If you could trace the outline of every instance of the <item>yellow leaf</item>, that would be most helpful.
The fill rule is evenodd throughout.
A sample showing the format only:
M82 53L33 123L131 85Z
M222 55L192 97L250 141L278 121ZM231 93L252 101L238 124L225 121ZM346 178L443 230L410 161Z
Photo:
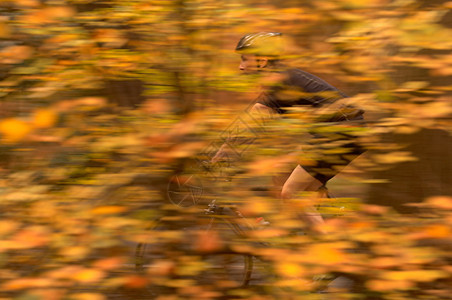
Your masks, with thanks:
M344 6L352 8L366 8L384 5L389 1L387 0L340 0L340 1Z
M71 259L81 259L85 257L90 251L91 250L87 247L78 246L74 246L72 247L67 247L63 248L60 252L61 255L68 257Z
M367 287L372 290L377 291L382 291L401 290L405 290L411 288L414 284L415 283L409 281L393 280L371 280L366 283Z
M322 244L315 244L310 246L307 250L306 256L316 262L321 264L325 264L329 265L334 264L338 264L346 261L346 258L343 252L334 245L334 243L326 243Z
M434 118L445 117L449 116L452 112L452 106L450 102L448 101L437 101L432 103L421 105L415 109L411 112L415 117L426 118Z
M288 231L287 230L279 229L274 228L276 229L265 228L267 229L256 230L252 232L252 236L259 239L273 238L280 237L286 235Z
M103 271L96 269L90 269L86 268L78 272L73 275L73 279L79 282L86 283L92 283L97 282L104 277L105 273Z
M400 89L396 90L399 91L407 91L418 90L427 87L429 84L429 82L425 81L410 81L402 84Z
M193 286L195 283L195 281L190 279L174 279L172 280L167 282L166 284L168 287L181 288L189 286Z
M280 262L282 263L277 263L277 272L281 275L285 277L300 277L305 273L303 267L299 264L294 263L290 262Z
M3 22L1 22L0 25L0 38L8 38L10 36L11 32L11 31L9 26Z
M29 293L30 296L38 299L53 300L59 300L64 299L65 292L63 289L53 288L42 288L38 287L37 289L30 290Z
M293 6L292 8L288 8L284 9L281 10L281 13L294 14L301 14L305 11L302 8L298 7L294 8Z
M206 143L204 142L186 142L188 143L178 144L174 146L169 149L165 149L165 151L156 152L152 153L153 156L163 161L171 161L172 159L179 158L188 157L192 155L197 152L204 147L205 147Z
M17 229L20 225L20 223L15 221L9 220L4 220L0 221L0 236L9 234L10 233Z
M394 266L398 266L400 265L400 261L399 258L387 256L383 257L379 257L375 259L374 258L371 262L372 267L380 269L393 268Z
M53 7L49 7L45 9L45 13L46 13L48 17L53 18L68 18L74 15L75 13L74 9L68 6L57 6Z
M69 298L76 300L103 300L107 299L104 295L96 293L77 293L79 294L74 294Z
M40 4L38 0L15 0L14 2L18 5L20 6L27 7L38 7Z
M395 151L390 153L382 154L378 154L374 155L374 159L379 163L385 164L402 163L400 162L415 161L419 159L413 156L412 156L410 152L404 151Z
M15 142L19 141L23 139L30 133L31 129L31 128L28 123L25 122L17 119L9 118L11 119L5 119L1 121L0 122L0 132L3 136L3 139L7 142Z
M421 129L419 127L413 126L399 126L395 128L394 132L398 134L412 134L417 132Z
M250 198L249 200L248 198L246 204L240 207L240 212L246 217L256 216L260 216L267 213L272 211L271 202L267 199L263 200L259 198Z
M413 270L411 271L400 271L386 272L384 275L386 279L394 281L406 281L425 282L429 282L441 278L449 276L446 272L438 270Z
M384 232L372 231L374 232L367 232L361 233L359 232L353 235L353 239L363 242L375 242L377 241L382 242L387 240L388 238L388 234Z
M252 174L259 175L267 174L275 169L275 167L289 163L294 158L288 155L284 155L286 156L280 156L275 158L263 159L258 159L252 162L248 165L248 168Z
M57 119L57 115L56 112L50 109L39 109L34 112L33 121L33 123L34 127L39 128L47 128L52 127L55 123Z
M83 97L83 98L61 101L56 104L55 103L54 109L58 112L65 112L75 108L80 105L81 106L85 106L83 105L90 106L100 107L105 106L107 102L105 98L99 97Z

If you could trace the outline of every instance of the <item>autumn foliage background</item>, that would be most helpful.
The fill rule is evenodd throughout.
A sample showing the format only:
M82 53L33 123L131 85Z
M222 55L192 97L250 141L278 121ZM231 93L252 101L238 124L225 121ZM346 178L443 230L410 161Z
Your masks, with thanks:
M356 282L334 294L331 299L449 299L451 291L452 171L451 111L452 41L452 2L411 0L326 0L312 1L110 0L1 0L0 5L0 174L0 298L5 299L274 299L320 299L316 292L323 281L312 279L340 272ZM260 187L269 185L274 162L285 157L287 149L300 143L299 134L315 126L307 110L275 122L251 146L239 149L240 154L216 168L214 178L198 163L223 143L257 94L258 78L240 76L234 46L243 33L278 30L287 37L286 59L291 64L325 78L366 110L367 128L355 133L368 151L329 184L335 200L322 199L319 209L327 215L326 236L295 235L291 232L304 226L289 210L281 209L280 202ZM234 203L246 213L250 222L263 215L272 225L251 231L243 238L221 229L205 232L199 213L214 198L220 203ZM215 265L204 259L224 250L259 256L256 274L260 279L245 288L214 274ZM184 174L202 185L203 199L195 206L176 206L167 196L174 174ZM135 249L138 244L159 245L158 254L149 258L142 270L135 270ZM256 135L260 126L247 123L240 128L240 134Z

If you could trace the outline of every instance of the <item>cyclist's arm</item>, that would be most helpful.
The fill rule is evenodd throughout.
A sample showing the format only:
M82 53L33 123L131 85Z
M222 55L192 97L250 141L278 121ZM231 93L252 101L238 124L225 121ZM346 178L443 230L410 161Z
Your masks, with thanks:
M265 123L269 120L273 119L278 115L276 111L270 107L261 103L255 103L253 107L251 108L250 113L251 117L255 118L254 119L263 121L263 123Z
M269 120L274 119L278 115L276 111L269 107L261 103L255 103L249 112L249 116L254 120L250 120L250 124L252 122L260 126L264 126ZM249 143L252 143L252 139L240 137L241 136L233 136L228 138L226 142L222 145L210 162L212 164L214 164L221 160L223 157L227 157L229 151L231 151L234 145L241 145ZM247 122L247 117L245 116L243 121Z

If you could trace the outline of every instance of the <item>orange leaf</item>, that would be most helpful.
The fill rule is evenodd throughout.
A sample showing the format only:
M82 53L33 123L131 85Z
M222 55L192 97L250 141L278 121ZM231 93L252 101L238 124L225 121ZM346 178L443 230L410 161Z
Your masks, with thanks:
M97 268L105 270L109 270L114 269L122 265L125 261L124 257L111 257L107 258L101 259L95 262L94 262L93 266Z
M136 275L133 275L125 277L124 286L128 287L129 288L141 288L146 287L146 286L148 283L148 279L144 277Z
M33 121L33 125L38 128L47 128L52 127L55 123L57 119L57 115L54 110L48 109L39 109L34 112Z
M400 265L400 259L398 258L386 256L387 257L379 257L375 259L374 258L371 262L372 267L374 267L380 269L392 268L392 267Z
M18 249L24 249L37 247L45 245L49 240L48 236L47 231L44 227L35 226L31 226L22 230L16 234L13 238L14 247Z
M50 278L70 278L75 274L81 271L83 268L79 266L67 266L58 269L47 272L45 275Z
M40 4L38 0L14 0L15 4L24 7L38 7Z
M57 6L53 7L49 7L45 9L45 14L51 18L68 18L74 15L75 14L75 10L68 6Z
M58 112L64 112L69 111L80 105L81 106L83 105L101 107L105 105L106 105L106 99L101 97L83 97L83 98L61 101L55 104L54 109Z
M76 281L84 283L92 283L97 282L104 277L105 273L103 271L96 269L90 269L86 268L74 274L73 277Z
M29 288L36 288L41 287L39 288L51 286L54 282L52 280L45 278L19 278L21 279L16 279L6 282L2 287L3 289L8 290L17 290Z
M441 209L445 209L448 210L452 209L452 197L442 196L434 196L436 197L431 197L426 200L426 202L427 204Z
M378 215L388 212L388 208L383 206L373 205L366 204L361 206L361 210L368 213Z
M94 214L100 215L111 214L116 214L121 213L127 210L127 208L122 206L102 206L100 207L95 208L90 211Z
M0 22L0 38L8 38L10 36L11 32L11 31L8 25L3 22Z
M3 220L1 221L0 222L0 236L3 235L9 234L10 233L17 229L20 225L20 223L15 221L9 220Z
M15 142L19 141L23 139L30 133L31 129L31 128L28 123L25 122L17 119L9 118L11 119L5 119L1 121L0 122L0 132L3 136L4 140L7 142Z
M29 58L33 53L33 49L28 46L24 46L19 45L15 46L11 46L3 49L0 53L0 62L8 64L15 64L20 63L25 60Z
M430 225L426 227L422 230L421 236L424 238L449 238L451 235L451 228L448 226L440 224L433 224L435 225Z
M197 251L202 252L210 252L221 249L223 247L223 243L217 231L211 230L209 231L199 231L197 234L195 241L195 247Z
M50 22L50 19L49 19L47 14L46 14L45 10L38 10L36 11L35 11L25 15L23 15L20 21L28 26L32 26L34 25L46 23Z
M175 263L169 260L158 260L153 262L153 264L149 267L148 272L153 275L161 276L165 276L171 274L175 269Z

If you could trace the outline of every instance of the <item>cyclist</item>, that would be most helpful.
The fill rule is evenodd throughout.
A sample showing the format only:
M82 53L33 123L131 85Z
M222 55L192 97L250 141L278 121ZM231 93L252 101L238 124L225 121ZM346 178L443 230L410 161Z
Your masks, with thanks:
M258 113L260 118L273 118L278 115L283 117L292 107L302 106L311 109L315 122L326 122L327 126L337 126L338 130L326 130L312 131L309 140L302 143L312 146L311 148L319 150L313 163L307 164L299 163L288 176L279 177L281 187L280 198L285 201L292 200L299 191L317 191L321 188L344 167L364 151L354 140L351 128L359 126L363 119L364 111L352 105L346 103L347 96L330 84L318 77L300 69L286 67L282 62L282 34L277 32L261 32L247 34L241 38L236 47L236 52L241 55L241 62L239 68L242 72L248 74L257 73L264 74L276 79L275 83L268 87L260 94L251 110L252 114ZM312 206L306 205L304 211L298 215L313 228L324 222L321 216ZM332 144L341 146L343 150L336 155L321 153L322 148L331 148ZM225 150L224 146L211 161L215 162L220 160ZM348 132L343 131L345 123L349 128ZM278 177L274 182L278 185Z

